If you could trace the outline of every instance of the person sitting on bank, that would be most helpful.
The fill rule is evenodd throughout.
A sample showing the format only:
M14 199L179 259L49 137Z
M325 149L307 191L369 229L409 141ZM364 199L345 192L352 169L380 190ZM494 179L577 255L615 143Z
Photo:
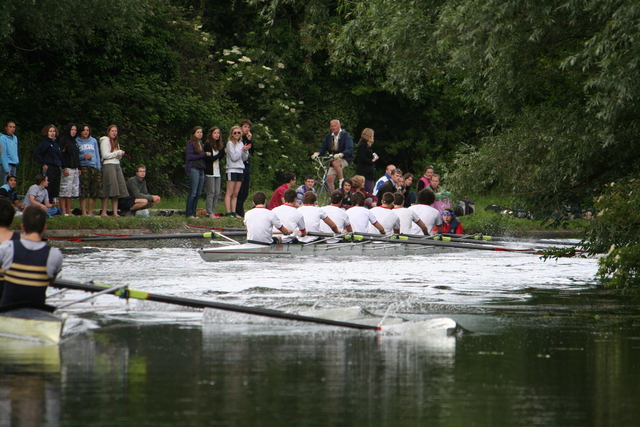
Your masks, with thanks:
M364 184L365 180L364 176L356 175L351 178L352 183L351 192L352 194L358 192L362 193L365 198L365 202L364 206L367 208L375 207L378 203L378 198L364 189Z
M42 241L42 234L46 228L47 213L37 206L32 205L25 208L21 225L23 234L20 240L10 240L3 242L0 246L0 261L5 274L5 285L0 305L3 306L20 303L44 304L46 297L46 289L55 279L62 267L62 252L57 248L53 248Z
M6 184L0 187L0 198L4 198L8 200L13 206L15 210L20 211L24 210L24 205L18 198L17 192L14 190L17 184L17 180L16 176L12 175L8 175L6 179Z
M297 197L297 203L300 207L303 203L303 197L306 192L311 192L316 193L315 188L314 190L315 179L313 175L306 175L304 184L300 186L296 189Z
M288 235L293 232L284 226L276 214L272 211L266 208L266 196L263 192L257 191L253 196L254 209L249 210L245 214L243 222L247 230L247 243L253 243L266 244L281 243L280 237L274 237L272 232L273 228L277 229L284 235Z
M33 205L38 207L44 211L50 217L60 213L60 209L57 205L57 202L51 203L47 188L49 184L48 177L44 175L40 174L36 176L35 182L36 183L29 188L25 197L25 208Z
M383 183L380 187L378 191L377 196L379 198L384 194L388 192L390 193L401 192L402 188L401 182L405 181L404 180L401 170L396 168L392 171L390 179Z
M0 242L4 242L10 240L20 240L20 233L11 230L10 227L13 221L15 214L15 209L8 199L4 198L5 199L0 198ZM4 287L4 271L0 269L0 299L1 301Z
M146 166L141 164L137 166L136 175L128 180L126 184L129 194L128 198L121 199L119 205L120 209L124 212L129 211L133 214L142 209L148 209L161 202L161 198L157 195L153 195L149 194L146 184Z
M396 168L393 164L389 164L386 168L385 173L381 178L377 180L374 186L372 193L373 194L377 196L380 188L383 184L391 179L393 172Z
M284 175L283 184L276 189L271 198L268 208L270 210L282 205L285 203L284 198L284 194L286 190L290 189L295 185L296 181L296 175L291 172L286 172Z
M350 178L345 178L342 183L340 191L342 192L342 196L343 198L340 207L344 209L348 209L352 206L352 202L351 198L353 193L351 191L352 186L352 182Z

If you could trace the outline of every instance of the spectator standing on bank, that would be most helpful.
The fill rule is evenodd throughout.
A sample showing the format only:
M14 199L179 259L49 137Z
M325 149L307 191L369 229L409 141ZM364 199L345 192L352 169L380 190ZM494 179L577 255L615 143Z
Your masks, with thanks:
M41 132L43 136L41 141L34 151L34 160L42 165L42 172L48 179L48 195L50 204L57 203L59 195L62 163L62 157L60 147L58 143L58 139L59 133L56 127L52 124L43 127Z
M0 149L1 147L0 162L2 167L2 171L0 171L0 175L4 179L9 175L17 176L17 165L19 164L18 147L18 138L15 134L16 128L16 123L13 121L7 121L4 128L4 132L0 134Z
M72 216L72 198L77 198L80 194L80 158L79 151L76 140L77 134L77 126L73 123L68 123L59 142L62 158L62 172L60 188L60 205L63 216Z
M247 158L244 162L243 179L237 198L235 212L240 217L244 217L244 204L249 195L250 177L250 155L254 153L255 147L252 137L251 129L252 127L252 122L247 119L241 120L242 142L243 144L250 147L247 152Z
M102 167L100 155L100 148L97 140L91 136L91 127L87 124L80 125L79 134L76 140L79 151L79 159L81 176L80 185L81 183L80 201L82 216L92 216L95 206L97 200L102 198ZM88 211L86 201L87 197L89 200L89 206Z

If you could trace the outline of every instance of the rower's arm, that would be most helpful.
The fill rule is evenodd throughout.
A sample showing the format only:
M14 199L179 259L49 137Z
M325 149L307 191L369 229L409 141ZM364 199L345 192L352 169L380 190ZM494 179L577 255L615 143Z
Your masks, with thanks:
M421 219L415 223L420 227L423 232L425 236L428 236L430 233L426 226L424 222Z
M291 234L293 232L284 226L284 225L277 229L282 233L282 234L287 235Z
M324 222L331 228L334 233L339 234L340 234L340 231L334 222L330 217L326 217L325 219L324 217Z
M378 222L377 222L373 224L375 228L379 230L381 234L385 235L386 233L383 226Z

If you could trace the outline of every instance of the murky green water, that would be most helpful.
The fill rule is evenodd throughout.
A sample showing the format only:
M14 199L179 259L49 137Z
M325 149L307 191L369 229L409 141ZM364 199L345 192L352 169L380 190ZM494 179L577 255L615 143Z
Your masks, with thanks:
M282 322L243 324L244 317L220 316L157 303L127 302L106 295L71 308L71 318L82 321L58 348L0 339L0 426L543 426L640 426L640 311L637 304L600 289L591 281L596 260L568 259L544 263L536 257L514 254L459 253L438 256L343 260L315 259L204 263L191 248L126 249L113 249L66 255L63 279L95 279L113 284L126 283L149 292L284 310L358 306L378 316L388 312L412 321L447 315L467 330L453 336L395 337L388 334ZM61 304L84 296L75 290L50 301Z
M264 326L218 325L194 326L115 323L66 341L58 348L27 345L1 353L0 406L0 425L69 426L261 425L266 426L296 425L513 426L577 426L640 425L640 324L637 320L553 319L509 319L463 314L458 322L479 325L501 325L496 332L466 333L435 343L320 327L269 328Z

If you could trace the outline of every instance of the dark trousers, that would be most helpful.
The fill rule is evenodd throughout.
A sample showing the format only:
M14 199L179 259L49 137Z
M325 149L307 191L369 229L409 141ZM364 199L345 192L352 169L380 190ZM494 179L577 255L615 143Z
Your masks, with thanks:
M61 168L57 166L51 165L47 165L47 170L45 174L47 177L49 183L47 189L50 203L53 203L54 199L59 197L61 176Z
M243 181L240 190L238 194L236 206L236 213L240 216L244 217L244 204L249 195L250 175L250 163L244 162Z

